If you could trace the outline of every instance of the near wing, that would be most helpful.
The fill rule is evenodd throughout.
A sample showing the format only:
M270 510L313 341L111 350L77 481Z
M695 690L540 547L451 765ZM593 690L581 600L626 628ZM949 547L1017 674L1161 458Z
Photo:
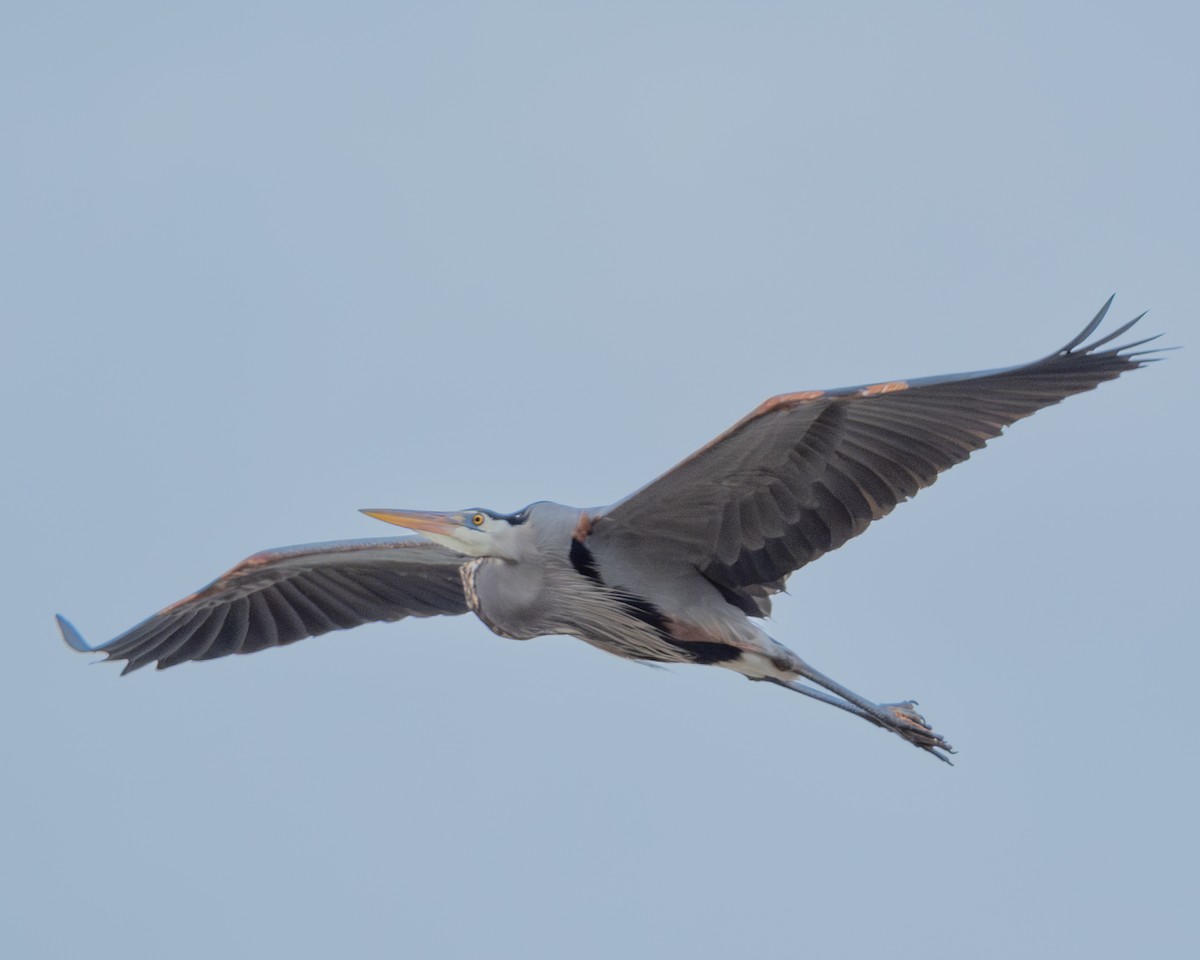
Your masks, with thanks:
M65 642L80 652L103 652L111 659L127 660L123 674L155 661L160 669L189 660L209 659L236 653L248 653L372 621L395 621L409 616L460 615L468 610L459 568L467 558L418 536L354 540L294 546L260 552L243 561L198 592L171 605L106 644L91 648L67 620L57 617Z
M939 473L962 461L1013 422L1146 363L1145 352L1130 352L1146 340L1107 350L1097 349L1131 328L1141 316L1089 345L1081 345L1099 327L1112 299L1070 344L1042 360L1013 368L775 396L669 472L595 517L593 537L618 541L652 559L693 564L733 603L752 616L770 613L770 595L781 590L788 574L845 543L936 479Z

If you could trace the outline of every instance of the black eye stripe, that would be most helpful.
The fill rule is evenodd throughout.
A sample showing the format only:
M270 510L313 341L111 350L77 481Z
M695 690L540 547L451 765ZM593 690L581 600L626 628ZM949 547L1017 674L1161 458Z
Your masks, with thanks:
M490 517L495 520L502 520L514 526L524 523L528 518L528 508L523 509L515 513L509 514L500 514L485 508L481 508L474 512Z

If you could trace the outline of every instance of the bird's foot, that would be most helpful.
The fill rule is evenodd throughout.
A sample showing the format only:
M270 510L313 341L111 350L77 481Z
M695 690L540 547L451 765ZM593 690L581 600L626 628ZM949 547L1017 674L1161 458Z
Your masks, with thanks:
M947 754L954 754L956 750L940 735L935 733L923 716L914 709L917 705L916 701L878 704L884 716L879 719L880 724L914 745L927 751L947 763L951 763Z
M816 689L798 681L769 677L750 676L750 679L766 681L836 707L866 720L875 725L895 733L912 744L925 750L944 762L951 764L948 755L956 752L940 735L934 732L923 716L914 709L916 701L876 704L838 686L831 680L806 667L806 676L825 686L825 690Z

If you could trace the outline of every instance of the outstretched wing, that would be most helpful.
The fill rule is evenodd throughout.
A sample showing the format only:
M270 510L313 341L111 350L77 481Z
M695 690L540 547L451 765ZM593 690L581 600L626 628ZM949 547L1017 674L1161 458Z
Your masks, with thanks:
M1071 343L1042 360L1012 368L782 395L769 399L723 434L658 479L595 517L592 536L612 541L664 562L686 562L701 571L729 600L751 615L767 615L770 595L781 590L788 574L845 543L936 479L939 473L962 461L1013 422L1146 363L1146 351L1132 352L1148 339L1109 350L1098 349L1131 328L1141 316L1091 344L1082 345L1099 326L1112 300Z
M418 536L353 540L294 546L260 552L251 556L196 593L169 606L106 644L91 648L69 622L57 617L65 642L80 652L100 652L127 661L123 674L156 661L159 670L188 660L204 660L237 653L248 653L372 621L395 621L410 616L458 615L468 611L460 570L467 558Z

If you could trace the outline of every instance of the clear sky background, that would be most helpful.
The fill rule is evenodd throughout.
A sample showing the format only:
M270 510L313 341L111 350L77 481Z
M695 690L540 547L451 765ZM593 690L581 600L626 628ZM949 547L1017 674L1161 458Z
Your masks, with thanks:
M199 4L43 2L10 7L0 37L0 251L4 664L0 685L0 949L7 957L899 957L1197 956L1196 533L1200 86L1193 4L885 3ZM1114 323L1151 308L1144 329L1188 350L1025 422L850 545L796 576L769 629L819 668L876 700L913 698L961 752L953 769L845 714L713 668L646 669L563 638L506 642L471 617L364 627L276 650L126 677L65 649L51 619L61 610L95 643L107 639L262 547L396 532L354 512L362 506L513 509L543 497L586 506L623 497L775 392L993 367L1035 359L1067 342L1115 290Z

